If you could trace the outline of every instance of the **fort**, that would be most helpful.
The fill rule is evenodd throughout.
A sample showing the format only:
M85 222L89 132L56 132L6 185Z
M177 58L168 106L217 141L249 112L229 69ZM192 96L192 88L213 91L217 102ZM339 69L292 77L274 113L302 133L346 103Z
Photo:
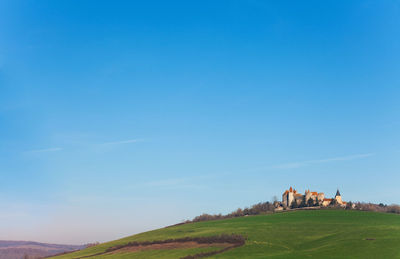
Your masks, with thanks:
M324 193L313 192L307 189L304 194L299 193L291 187L285 191L282 195L282 203L283 207L295 207L300 206L303 202L303 205L310 206L316 206L314 205L325 207L331 205L336 205L340 206L345 207L347 203L342 200L340 193L338 189L334 198L325 198Z

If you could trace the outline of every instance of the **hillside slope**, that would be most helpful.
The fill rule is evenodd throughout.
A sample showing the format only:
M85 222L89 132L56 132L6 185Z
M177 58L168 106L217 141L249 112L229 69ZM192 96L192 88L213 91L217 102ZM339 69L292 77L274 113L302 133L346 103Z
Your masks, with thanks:
M214 251L221 248L221 244L206 246L182 246L170 247L154 246L136 250L122 249L109 253L104 253L106 249L118 245L122 245L134 241L139 242L143 241L164 240L174 238L211 236L236 233L247 236L246 244L208 258L305 258L309 257L320 258L400 258L400 215L370 212L337 210L313 210L311 211L296 211L266 215L252 216L221 220L193 223L175 226L143 233L92 247L73 253L57 257L57 259L78 258L85 256L89 258L178 258L207 251Z

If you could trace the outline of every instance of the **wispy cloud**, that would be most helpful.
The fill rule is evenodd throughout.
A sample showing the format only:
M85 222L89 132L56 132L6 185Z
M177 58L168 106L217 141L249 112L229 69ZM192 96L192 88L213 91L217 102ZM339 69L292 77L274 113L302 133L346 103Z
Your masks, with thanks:
M145 139L127 139L125 140L113 141L101 143L98 143L97 146L106 146L119 145L136 143L145 141L143 140ZM29 154L38 153L42 153L55 152L59 151L64 150L64 148L58 147L48 147L50 148L45 148L28 150L21 152L24 153Z
M374 155L374 153L367 153L365 154L358 154L345 156L339 157L328 158L315 160L311 160L296 162L282 164L274 166L273 167L273 168L280 169L291 169L303 167L308 166L315 164L319 164L332 162L339 161L347 161L365 158L370 157Z
M129 139L127 140L122 140L118 141L106 142L102 144L104 145L111 145L126 144L141 142L145 141L142 139Z
M40 153L51 152L55 152L63 150L63 148L57 147L53 147L49 148L37 149L25 151L24 153Z
M194 184L192 183L194 179L186 178L173 178L169 179L165 179L157 181L152 181L145 183L146 186L151 187L155 187L165 189L202 189L204 186L198 183Z
M170 179L166 179L157 181L151 181L146 183L147 186L151 186L158 187L168 186L184 184L184 183L188 181L184 178L174 178Z

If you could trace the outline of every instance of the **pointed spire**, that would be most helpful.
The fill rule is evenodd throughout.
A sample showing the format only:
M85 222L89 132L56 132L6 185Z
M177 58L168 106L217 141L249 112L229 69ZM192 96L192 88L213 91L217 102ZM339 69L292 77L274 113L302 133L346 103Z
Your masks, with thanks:
M338 188L335 196L336 197L337 196L341 196L340 191L339 193L339 189Z

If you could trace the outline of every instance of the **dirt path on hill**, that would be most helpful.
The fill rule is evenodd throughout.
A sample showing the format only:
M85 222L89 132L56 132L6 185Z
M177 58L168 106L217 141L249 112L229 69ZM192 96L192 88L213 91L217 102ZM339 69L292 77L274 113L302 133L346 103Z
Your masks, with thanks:
M172 249L177 249L196 248L211 247L224 248L229 247L234 245L227 243L204 244L200 244L196 242L190 241L192 242L174 242L162 244L154 244L148 245L132 246L126 247L110 252L110 254L112 254L124 252L135 252L147 250L151 250Z
M205 257L225 252L225 251L244 245L246 238L242 236L234 234L230 235L223 234L219 236L199 237L186 237L174 239L151 241L135 242L135 241L127 243L122 245L118 245L113 247L109 247L106 251L95 254L79 257L74 259L87 258L92 258L100 255L109 254L114 254L128 252L135 252L147 250L169 250L178 249L191 248L214 247L219 249L213 251L205 252L201 252L197 254L185 256L184 259L193 259Z

